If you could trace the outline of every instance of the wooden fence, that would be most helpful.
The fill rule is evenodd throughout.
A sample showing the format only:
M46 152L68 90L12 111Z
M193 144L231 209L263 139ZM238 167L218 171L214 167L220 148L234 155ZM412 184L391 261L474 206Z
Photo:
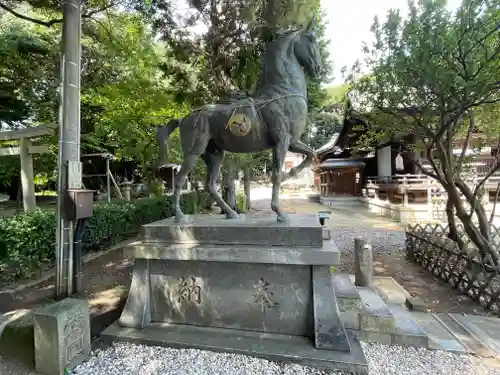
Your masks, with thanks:
M409 260L416 262L436 276L449 283L455 288L474 299L482 306L500 316L500 267L496 266L487 258L483 258L479 252L471 243L466 241L465 250L460 250L456 243L447 237L447 225L433 224L420 225L409 225L406 231L406 255ZM496 249L500 249L500 232L499 228L492 226L491 230ZM463 228L459 228L459 233L463 235Z

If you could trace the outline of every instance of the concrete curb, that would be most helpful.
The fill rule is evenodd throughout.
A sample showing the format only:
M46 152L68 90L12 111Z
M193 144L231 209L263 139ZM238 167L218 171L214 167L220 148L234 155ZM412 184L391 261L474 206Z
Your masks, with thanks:
M0 289L0 295L11 294L15 294L21 292L26 289L33 287L45 282L54 277L56 273L55 269L50 269L52 270L48 271L42 276L34 280L23 283L18 283L13 285L6 288ZM119 249L132 242L136 241L136 237L118 243L103 251L95 253L91 253L84 256L83 263L86 264Z

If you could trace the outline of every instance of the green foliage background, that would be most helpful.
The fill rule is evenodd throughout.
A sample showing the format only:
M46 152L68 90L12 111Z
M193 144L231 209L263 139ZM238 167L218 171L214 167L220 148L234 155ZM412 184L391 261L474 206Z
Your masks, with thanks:
M31 214L8 217L0 217L0 281L4 282L33 276L47 268L53 266L55 259L55 250L56 218L54 209L40 209ZM104 249L125 239L138 232L141 225L172 216L173 212L172 198L168 195L159 197L138 199L132 202L122 202L95 204L93 216L88 219L83 239L83 252L86 253ZM182 195L182 207L185 213L192 214L198 212L205 197L194 192Z

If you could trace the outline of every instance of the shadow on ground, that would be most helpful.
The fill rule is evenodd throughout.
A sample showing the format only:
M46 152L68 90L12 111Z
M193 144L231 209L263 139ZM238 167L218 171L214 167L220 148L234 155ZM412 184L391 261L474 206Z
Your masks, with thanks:
M132 266L132 261L128 259L123 259L123 253L119 250L115 250L88 264L84 269L84 290L79 294L71 297L76 298L81 298L89 300L91 320L91 334L93 338L97 337L103 330L119 318L124 307L130 283ZM30 313L8 324L0 335L0 356L18 363L31 371L34 369L34 343L32 311ZM28 288L17 294L0 294L0 314L2 315L25 309L33 310L37 308L54 302L55 280L52 278L41 284Z

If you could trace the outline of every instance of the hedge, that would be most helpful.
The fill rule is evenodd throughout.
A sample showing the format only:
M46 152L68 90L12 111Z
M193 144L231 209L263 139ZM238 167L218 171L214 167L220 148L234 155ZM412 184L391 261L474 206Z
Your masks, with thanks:
M31 214L0 218L0 281L11 281L22 278L33 277L36 273L54 265L55 257L55 249L56 217L54 209L39 209ZM88 219L83 239L83 253L102 250L123 240L138 232L141 225L174 215L171 195L151 198L144 198L129 202L95 203L92 217ZM198 211L204 198L195 192L182 195L182 205L184 213L194 213Z

